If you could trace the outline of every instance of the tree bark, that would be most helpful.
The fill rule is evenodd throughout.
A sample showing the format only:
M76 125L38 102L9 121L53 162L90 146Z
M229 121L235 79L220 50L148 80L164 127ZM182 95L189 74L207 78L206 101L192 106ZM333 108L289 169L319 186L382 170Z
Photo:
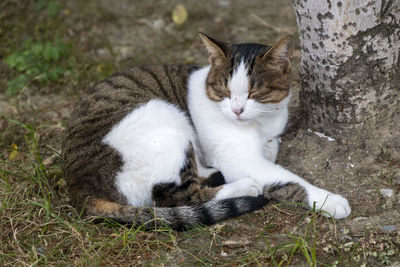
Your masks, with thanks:
M384 133L398 136L400 129L400 62L399 58L400 40L400 0L293 0L297 21L302 54L300 73L302 84L302 89L300 93L300 102L307 127L333 136L353 139L355 138L376 137Z

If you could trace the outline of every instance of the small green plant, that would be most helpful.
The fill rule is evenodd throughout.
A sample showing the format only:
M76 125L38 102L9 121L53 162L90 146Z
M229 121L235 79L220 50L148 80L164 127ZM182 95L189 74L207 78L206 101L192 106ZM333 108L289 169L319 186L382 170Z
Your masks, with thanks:
M21 50L15 51L5 58L5 63L17 73L13 79L7 82L7 89L6 94L9 95L16 94L31 82L36 81L42 84L59 79L60 76L66 73L69 68L60 64L61 60L69 58L71 50L71 45L63 43L59 40L55 40L54 42L43 42L35 41L31 38L28 38L23 45Z
M52 17L58 14L62 7L61 4L58 3L54 1L42 0L40 0L36 3L35 8L40 11L43 10L47 12L48 16Z

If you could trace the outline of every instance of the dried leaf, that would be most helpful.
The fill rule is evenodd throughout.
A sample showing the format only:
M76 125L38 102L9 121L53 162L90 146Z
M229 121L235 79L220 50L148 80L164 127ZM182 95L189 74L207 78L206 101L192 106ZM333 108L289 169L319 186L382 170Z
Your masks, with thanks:
M186 9L182 4L177 4L172 13L172 19L175 24L179 25L183 24L186 20L188 16L187 10Z
M67 185L66 181L62 178L57 181L57 185L59 189L64 189L68 186Z
M99 64L96 68L96 69L98 72L102 72L104 69L104 64Z
M12 150L9 154L9 160L14 160L18 157L19 153L17 150Z
M42 162L45 167L48 167L52 165L52 163L53 165L56 159L57 159L57 155L55 154L52 155L44 159Z

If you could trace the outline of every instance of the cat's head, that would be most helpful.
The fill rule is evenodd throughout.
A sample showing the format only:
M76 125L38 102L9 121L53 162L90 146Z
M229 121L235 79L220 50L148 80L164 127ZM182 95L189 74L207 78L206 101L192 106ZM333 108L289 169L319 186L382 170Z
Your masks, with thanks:
M263 114L270 113L274 113L287 104L289 96L291 79L290 71L293 48L293 41L292 37L288 35L283 37L272 47L263 45L250 43L238 44L232 44L219 41L200 33L200 37L209 52L209 59L211 66L206 82L206 88L207 94L210 100L217 102L224 115L233 120L242 121L246 121L254 119Z

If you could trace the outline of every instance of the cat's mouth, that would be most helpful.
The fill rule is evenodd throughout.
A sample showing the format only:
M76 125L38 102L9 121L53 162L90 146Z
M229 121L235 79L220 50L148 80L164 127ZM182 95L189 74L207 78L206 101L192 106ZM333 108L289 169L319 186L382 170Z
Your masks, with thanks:
M249 121L250 119L249 118L245 118L238 116L236 117L236 121L245 122L245 121Z

